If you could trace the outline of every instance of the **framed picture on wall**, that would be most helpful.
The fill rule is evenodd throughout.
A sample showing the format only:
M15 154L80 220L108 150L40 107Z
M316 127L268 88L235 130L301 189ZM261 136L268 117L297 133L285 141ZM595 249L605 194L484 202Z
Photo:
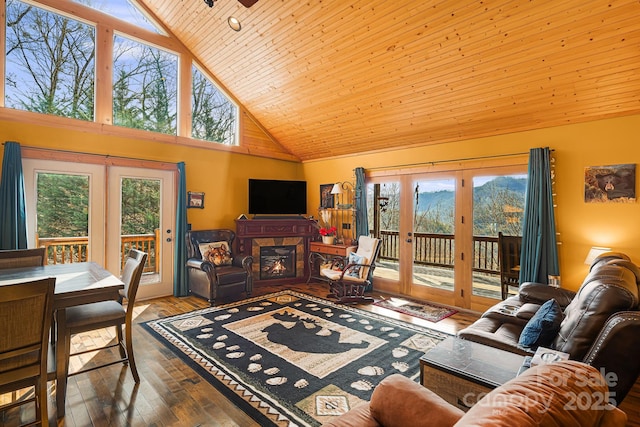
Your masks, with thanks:
M198 208L203 209L204 207L204 197L205 193L201 192L188 192L187 203L187 207L190 208Z
M594 166L585 168L585 202L591 203L615 202L620 203L631 203L636 201L635 189L636 185L635 172L636 164L618 164L620 165L598 166Z
M334 208L334 197L331 193L334 184L320 184L320 208Z

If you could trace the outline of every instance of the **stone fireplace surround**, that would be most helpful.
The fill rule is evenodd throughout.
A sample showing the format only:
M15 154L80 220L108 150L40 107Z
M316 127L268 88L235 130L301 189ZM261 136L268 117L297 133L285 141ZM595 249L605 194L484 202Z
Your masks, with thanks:
M306 282L309 276L309 266L307 261L309 256L309 242L317 235L316 222L296 215L291 217L240 219L236 220L236 237L238 246L237 250L240 255L252 255L254 259L253 268L254 286L266 285L296 283ZM260 280L260 246L287 246L296 245L296 277Z

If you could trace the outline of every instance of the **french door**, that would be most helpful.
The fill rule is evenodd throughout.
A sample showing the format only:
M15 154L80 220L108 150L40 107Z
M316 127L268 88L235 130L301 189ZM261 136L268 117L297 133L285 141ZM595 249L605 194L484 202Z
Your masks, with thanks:
M383 173L368 177L369 222L372 233L383 240L383 246L375 272L375 288L431 301L477 310L482 310L494 304L500 297L499 271L497 247L497 232L520 236L526 185L526 159L510 165L501 162L476 168L472 164L440 167L422 171L418 169L400 174Z
M141 249L149 254L137 296L142 299L172 294L173 276L173 225L175 221L174 190L174 177L171 171L162 170L36 159L23 159L27 205L28 240L30 246L46 246L48 263L60 263L94 261L104 266L115 275L120 274L127 253L130 248Z
M460 199L464 192L460 191L461 173L455 172L434 173L406 176L412 192L411 211L406 213L411 220L406 222L410 229L406 234L407 240L411 247L411 279L405 291L412 296L460 305L455 290L462 281L460 264L457 260L458 254L462 249L464 236L460 222L456 220L456 212L460 211Z
M143 299L173 294L173 229L175 222L175 214L173 172L160 170L111 166L108 170L107 191L108 197L107 222L107 249L106 266L111 271L120 271L123 266L123 262L130 248L137 248L148 253L148 259L137 294L138 298Z

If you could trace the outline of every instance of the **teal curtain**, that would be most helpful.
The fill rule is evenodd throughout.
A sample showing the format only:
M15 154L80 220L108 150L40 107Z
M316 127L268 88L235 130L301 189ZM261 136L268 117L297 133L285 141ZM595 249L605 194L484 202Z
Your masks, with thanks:
M188 295L188 283L186 267L187 253L186 243L187 221L187 200L186 183L185 166L184 162L177 163L178 173L178 188L176 212L176 222L174 238L174 295L179 297Z
M558 259L551 179L550 150L546 148L531 148L528 167L528 184L526 196L523 226L520 272L520 283L529 282L548 283L548 275L559 275Z
M6 250L15 249L27 249L27 231L24 182L20 145L15 142L6 142L4 145L4 151L0 181L0 249Z
M369 236L369 231L367 211L366 189L365 174L365 168L359 167L355 169L356 184L355 187L355 198L356 220L356 239L360 236Z

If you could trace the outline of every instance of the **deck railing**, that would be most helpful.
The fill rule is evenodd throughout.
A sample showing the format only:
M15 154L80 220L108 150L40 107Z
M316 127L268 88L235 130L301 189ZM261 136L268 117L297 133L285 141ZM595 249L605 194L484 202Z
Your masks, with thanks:
M421 265L435 267L454 268L455 247L453 234L413 233L414 247L414 263ZM490 274L499 274L498 243L498 237L480 236L473 236L474 248L473 271ZM382 247L379 258L398 262L400 237L398 231L381 230Z
M60 264L78 262L86 262L88 259L88 246L89 238L85 236L79 237L40 238L36 234L36 247L45 247L46 251L48 264ZM145 252L149 254L144 270L144 272L159 273L159 269L160 245L158 244L160 237L159 229L155 229L153 234L121 235L120 248L120 253L122 254L121 267L123 267L128 253L130 249L137 249Z
M415 264L433 267L454 268L455 247L454 236L450 234L422 233L413 233ZM45 246L47 253L48 264L82 262L87 260L88 246L88 237L58 238L36 238L36 247ZM159 273L159 231L157 228L153 234L129 235L121 235L122 267L129 249L134 248L148 253L149 257L144 271ZM498 243L498 237L480 236L473 236L474 248L473 271L490 274L499 274ZM382 260L399 261L399 249L400 237L397 231L382 230L380 235L383 242L380 256Z

